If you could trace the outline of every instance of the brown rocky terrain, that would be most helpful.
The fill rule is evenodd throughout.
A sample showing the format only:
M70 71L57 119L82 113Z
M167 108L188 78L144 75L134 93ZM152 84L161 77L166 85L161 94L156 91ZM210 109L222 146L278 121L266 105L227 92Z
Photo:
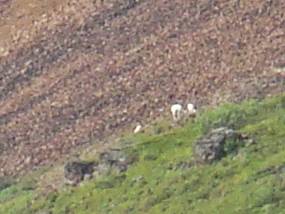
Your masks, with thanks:
M54 162L80 146L89 143L91 138L101 139L122 129L133 126L136 121L147 122L160 116L168 114L169 105L177 101L186 102L190 100L199 106L206 105L215 105L225 101L237 102L250 98L257 98L285 92L285 77L282 72L275 72L283 68L285 63L285 1L279 0L112 0L101 2L86 0L75 1L69 0L55 1L26 0L0 1L0 176L17 174L24 170Z

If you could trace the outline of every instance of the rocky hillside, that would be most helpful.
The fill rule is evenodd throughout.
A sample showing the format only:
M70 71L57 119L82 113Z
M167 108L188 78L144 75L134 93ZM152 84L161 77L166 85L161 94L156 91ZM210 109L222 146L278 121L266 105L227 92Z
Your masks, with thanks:
M151 128L155 133L147 132L126 136L120 139L121 150L114 150L96 155L96 150L90 150L81 155L80 159L89 162L68 162L65 166L60 164L35 172L22 178L17 181L0 179L0 213L15 214L47 213L58 214L105 214L109 213L120 214L155 214L161 213L172 214L176 213L187 214L218 214L222 213L231 214L261 214L266 213L283 214L285 207L285 93L284 95L261 101L249 101L239 105L227 104L214 109L207 109L198 116L195 121L190 121L180 128L167 128L168 121L162 121ZM64 185L64 177L69 181L76 186ZM92 174L87 178L82 182L83 175ZM92 173L91 165L95 166Z
M132 128L136 121L147 122L168 114L169 105L174 102L186 102L190 100L199 106L208 105L215 105L225 101L237 102L251 97L258 98L284 91L284 76L282 72L285 62L285 22L284 18L285 4L283 0L266 1L258 0L109 0L102 1L86 0L40 1L36 0L0 0L0 176L13 175L57 160L82 145L89 143L93 139L100 139L126 128Z

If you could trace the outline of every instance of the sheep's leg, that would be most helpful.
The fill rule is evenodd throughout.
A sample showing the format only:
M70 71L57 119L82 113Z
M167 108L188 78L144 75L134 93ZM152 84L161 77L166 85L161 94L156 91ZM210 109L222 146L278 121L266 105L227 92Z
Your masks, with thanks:
M175 123L177 120L176 114L173 114L173 119Z
M176 122L178 120L177 115L177 111L174 111L172 115L173 117L173 121Z
M178 121L182 120L181 119L181 112L179 111L178 110L177 115Z

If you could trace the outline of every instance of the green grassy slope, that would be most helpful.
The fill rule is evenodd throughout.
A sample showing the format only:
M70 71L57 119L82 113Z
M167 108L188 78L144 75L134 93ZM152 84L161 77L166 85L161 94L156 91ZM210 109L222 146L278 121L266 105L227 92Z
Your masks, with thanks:
M56 193L51 193L45 196L38 190L35 176L0 190L0 213L10 214L38 213L42 211L54 213L72 213L77 214L84 213L97 214L112 213L167 213L171 214L186 213L272 213L285 213L285 95L261 101L249 101L238 105L234 104L226 104L215 109L204 110L195 122L188 122L184 127L168 130L157 135L140 134L126 138L123 142L132 142L131 146L127 147L126 152L138 156L138 161L127 170L125 174L118 175L112 174L96 180L89 181L78 187L66 187ZM196 139L213 127L229 126L249 135L255 139L256 143L239 149L238 154L232 154L210 165L200 166L195 166L188 168L178 167L184 162L192 162L192 146Z

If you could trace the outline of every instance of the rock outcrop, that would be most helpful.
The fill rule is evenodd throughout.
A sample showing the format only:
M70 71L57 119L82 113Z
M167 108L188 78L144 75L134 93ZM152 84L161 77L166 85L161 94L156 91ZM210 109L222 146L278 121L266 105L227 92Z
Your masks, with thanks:
M101 153L100 156L100 164L98 165L99 169L103 166L107 166L108 168L112 168L115 169L118 173L126 171L130 162L126 156L126 155L121 152L123 151L117 150L109 150L109 151ZM100 166L101 164L101 167Z
M195 160L197 163L208 164L220 159L228 154L233 152L237 150L237 148L245 144L248 139L248 137L243 135L238 132L231 129L224 127L220 127L222 128L215 129L211 131L203 137L197 141L194 145L194 152Z
M66 184L75 185L79 183L88 177L92 177L92 174L94 170L94 165L96 164L93 162L89 162L73 161L67 163L64 168L64 176Z
M113 149L100 153L98 161L91 162L75 161L69 162L65 165L64 170L64 175L66 183L72 185L76 185L84 180L91 178L96 178L101 175L107 175L111 170L119 174L127 170L129 165L133 163L136 160L132 157L127 157L121 150Z

